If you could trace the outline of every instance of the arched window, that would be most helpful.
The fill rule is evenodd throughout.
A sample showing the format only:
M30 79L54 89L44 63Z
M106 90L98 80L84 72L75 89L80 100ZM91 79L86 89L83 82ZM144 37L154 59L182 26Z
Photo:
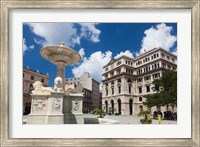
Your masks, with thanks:
M131 87L132 83L131 79L129 79L127 80L128 84L129 93L131 93L131 89L132 85Z
M139 101L142 101L142 97L139 97Z

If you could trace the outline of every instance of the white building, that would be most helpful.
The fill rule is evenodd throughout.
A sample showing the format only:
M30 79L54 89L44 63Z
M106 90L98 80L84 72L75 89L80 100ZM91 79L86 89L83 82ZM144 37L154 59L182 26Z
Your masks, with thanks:
M91 92L90 96L91 94L91 100L87 102L89 103L87 104L86 104L89 108L90 106L90 110L95 110L93 109L99 108L101 107L100 103L100 99L99 86L100 83L93 79L88 72L85 72L83 75L77 78L66 78L65 80L65 84L70 85L81 85L84 89L88 89L86 90ZM83 91L84 93L86 92L84 91Z
M102 83L103 81L102 96L102 107L107 113L111 107L112 113L118 113L123 115L127 115L138 114L141 110L146 109L143 103L144 99L144 95L153 93L152 87L153 87L152 83L154 79L160 78L163 72L167 70L172 70L176 71L177 67L177 56L168 52L161 48L156 48L144 53L133 59L124 55L115 59L111 60L104 68L103 78ZM167 108L163 107L161 108L151 108L153 112L155 109L163 111ZM174 108L169 108L172 109Z

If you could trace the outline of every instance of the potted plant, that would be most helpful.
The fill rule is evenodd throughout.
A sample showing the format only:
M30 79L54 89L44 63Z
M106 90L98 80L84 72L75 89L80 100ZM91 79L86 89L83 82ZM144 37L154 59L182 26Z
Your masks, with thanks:
M138 115L139 116L144 116L144 119L140 119L141 124L151 124L152 122L151 118L150 117L151 112L147 110L145 110L141 111Z
M104 111L103 109L96 109L95 114L100 115L99 118L103 118L103 115L101 115L105 112Z

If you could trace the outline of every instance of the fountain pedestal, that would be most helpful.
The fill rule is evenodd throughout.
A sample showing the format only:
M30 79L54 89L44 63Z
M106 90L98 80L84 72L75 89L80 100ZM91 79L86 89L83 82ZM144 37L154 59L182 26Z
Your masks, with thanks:
M40 92L38 93L30 95L32 96L31 112L28 116L27 120L27 124L63 124L64 122L63 114L62 111L64 92Z
M84 120L82 111L83 99L83 94L81 93L69 93L65 95L63 101L63 108L64 120L64 124L84 124Z
M51 97L49 99L50 112L48 116L48 124L62 124L64 123L63 112L62 114L63 106L63 98L65 94L64 92L51 92Z

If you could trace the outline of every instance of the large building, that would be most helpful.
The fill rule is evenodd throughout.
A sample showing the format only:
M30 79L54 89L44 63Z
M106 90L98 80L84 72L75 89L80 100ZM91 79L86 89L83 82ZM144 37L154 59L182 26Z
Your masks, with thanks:
M83 90L84 96L83 104L83 109L88 110L86 111L91 111L97 108L101 108L100 99L99 89L99 85L100 83L93 79L88 72L85 72L81 77L75 78L66 78L65 80L65 84L70 85L76 85L73 87L77 87L77 85L81 85ZM68 87L67 85L66 87Z
M165 70L172 70L176 71L177 67L177 56L168 52L161 48L156 48L144 53L133 59L124 55L115 59L111 60L106 66L104 66L102 94L102 108L107 112L111 111L111 113L118 113L123 115L127 115L138 114L141 110L147 109L143 104L144 99L145 101L144 95L153 93L152 87L154 86L152 83L154 79L160 78ZM153 107L148 109L152 111L158 110L165 111L166 107L157 108ZM175 108L170 108L173 109Z
M41 81L44 87L48 86L49 78L48 74L44 74L40 72L39 71L38 69L37 71L31 70L28 66L27 68L23 68L23 113L25 114L29 114L30 112L31 102L31 98L30 94L33 89L33 83L36 81Z

